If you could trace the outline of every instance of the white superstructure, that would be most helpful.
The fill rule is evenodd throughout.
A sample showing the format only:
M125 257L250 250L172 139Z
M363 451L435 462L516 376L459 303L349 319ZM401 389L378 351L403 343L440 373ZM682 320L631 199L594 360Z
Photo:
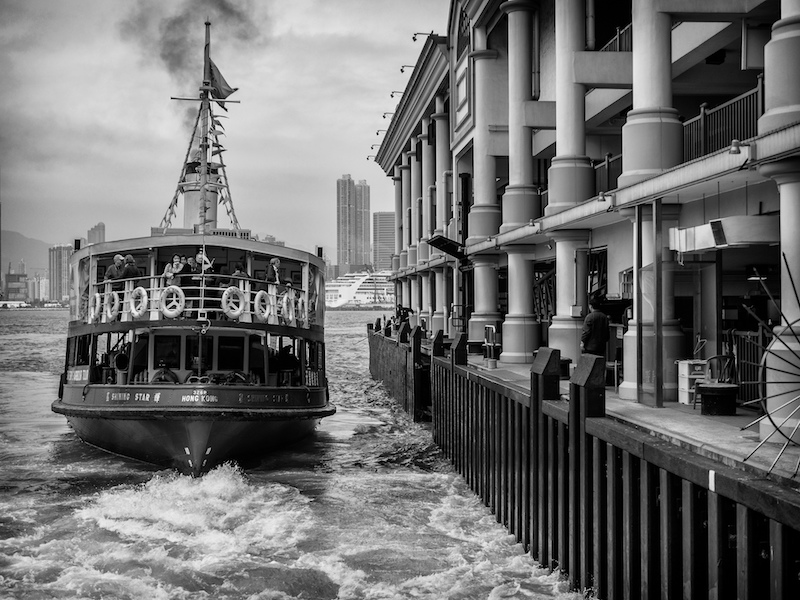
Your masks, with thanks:
M395 301L394 282L389 280L390 270L372 273L364 272L349 273L326 283L325 303L328 308L337 308L345 306L377 306L394 307Z

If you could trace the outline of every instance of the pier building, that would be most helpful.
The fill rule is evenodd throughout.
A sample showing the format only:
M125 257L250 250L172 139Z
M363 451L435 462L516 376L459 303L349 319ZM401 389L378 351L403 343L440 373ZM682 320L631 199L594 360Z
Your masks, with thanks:
M600 597L755 597L760 589L779 599L799 592L800 503L797 496L800 461L800 185L800 0L627 0L602 4L587 0L453 0L441 33L415 34L422 48L375 159L394 184L395 240L392 269L398 303L413 310L407 326L370 335L372 371L415 418L432 418L435 438L475 490L543 564L566 570L577 588L601 590ZM598 300L611 323L605 356L594 357L581 352L581 335L590 299ZM733 421L697 420L717 399ZM763 447L770 459L750 460Z
M428 335L466 333L470 349L480 351L492 331L501 363L531 363L539 346L553 347L575 366L580 355L580 336L590 297L600 297L613 326L606 359L617 368L620 396L656 406L680 399L679 361L732 353L752 355L753 378L768 347L779 358L794 341L794 325L800 317L797 284L800 280L800 211L800 89L797 72L800 43L800 0L685 2L681 0L635 0L599 5L583 0L545 1L453 1L444 35L428 34L375 159L395 185L395 244L393 266L398 301L428 323ZM800 421L795 413L782 427L791 432ZM773 371L771 385L793 377Z

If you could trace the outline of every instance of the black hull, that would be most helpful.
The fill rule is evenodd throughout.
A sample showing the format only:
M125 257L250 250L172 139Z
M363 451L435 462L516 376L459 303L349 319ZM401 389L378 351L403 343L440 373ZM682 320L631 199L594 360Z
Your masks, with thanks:
M204 388L205 396L217 398L216 404L175 405L175 401L199 390L135 386L131 387L91 386L87 393L76 395L80 387L66 386L64 400L58 400L52 404L53 411L64 415L78 436L86 443L108 452L163 467L176 469L182 473L198 476L225 462L232 461L247 464L265 456L276 449L299 440L313 433L320 419L335 413L335 408L326 401L324 389L312 394L308 389L281 390L280 398L289 395L284 407L264 406L242 406L243 398L271 398L275 390L252 390ZM119 401L113 404L107 398L132 398L147 393L162 394L158 405Z

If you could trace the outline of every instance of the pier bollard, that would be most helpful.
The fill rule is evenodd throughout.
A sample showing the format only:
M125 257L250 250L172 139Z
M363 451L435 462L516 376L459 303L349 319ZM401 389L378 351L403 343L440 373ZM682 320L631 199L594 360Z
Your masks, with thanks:
M452 365L467 365L467 339L465 334L459 333L456 338L451 350L451 361Z
M595 489L592 482L593 448L592 440L587 436L585 427L587 418L605 416L605 363L602 357L591 354L582 354L579 359L575 371L570 379L569 434L569 536L568 568L570 582L573 589L591 588L596 582L592 580L594 519L593 514L593 494L603 492Z
M531 481L531 495L535 504L531 510L537 526L532 536L531 547L536 549L538 563L552 569L556 560L557 534L555 519L555 498L553 494L558 477L555 467L548 459L548 451L550 447L548 420L543 413L542 402L561 399L559 387L561 358L559 349L540 347L531 367L531 391L530 430L536 441L531 446L531 464L535 465L536 476Z
M440 357L445 355L444 346L444 334L442 330L437 330L433 338L432 343L432 355L436 357Z
M408 343L409 337L411 330L410 326L408 322L403 322L400 326L398 333L398 337L397 339L398 343Z

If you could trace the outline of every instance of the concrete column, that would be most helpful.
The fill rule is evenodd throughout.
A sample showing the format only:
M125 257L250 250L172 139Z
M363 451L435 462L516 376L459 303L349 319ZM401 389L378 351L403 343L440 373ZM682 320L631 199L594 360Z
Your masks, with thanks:
M436 182L435 189L436 197L434 214L436 223L434 234L447 236L451 209L450 191L452 187L452 169L450 147L450 134L448 114L444 112L445 106L445 99L440 96L436 96L436 112L431 116L435 124ZM444 268L436 268L435 273L435 302L431 325L434 336L437 330L449 331L448 320L452 295L447 288L447 275ZM432 257L443 255L438 249L433 249L431 253Z
M409 154L411 171L410 184L410 222L409 229L410 233L408 266L415 266L418 261L418 246L420 235L419 219L420 217L421 179L421 164L417 157L417 148L420 143L417 137L413 136L411 143L411 151Z
M473 267L474 309L468 323L468 342L482 342L484 338L484 329L485 325L492 325L500 332L500 314L498 310L498 293L497 256L487 255L472 256Z
M445 331L446 316L448 312L445 271L444 267L435 267L433 277L433 287L434 291L433 296L433 311L430 324L431 337L434 337L438 331Z
M506 247L508 262L508 310L502 326L502 338L503 350L500 356L501 362L522 363L533 362L533 353L541 344L539 325L535 319L533 301L534 267L532 249L523 247Z
M428 332L430 331L431 323L432 308L431 304L433 297L430 286L432 280L431 273L428 271L420 272L418 277L420 284L420 294L421 298L420 302L419 321L420 325L424 318Z
M474 202L469 213L467 245L498 233L501 216L497 195L496 172L496 158L490 154L490 95L491 70L496 67L497 51L486 49L486 32L482 29L475 29L477 50L470 54L474 64L475 102L474 110L475 130L473 141L473 186ZM474 307L468 323L468 342L483 341L485 325L499 326L497 256L477 256L472 258L473 265Z
M468 235L467 243L482 240L489 236L497 234L500 226L501 211L497 196L496 171L496 158L489 154L489 129L490 123L489 114L490 72L492 68L496 68L495 59L498 51L492 50L478 50L469 54L474 62L475 99L474 114L475 125L473 143L473 183L474 203L469 212ZM476 30L476 35L482 34L480 30Z
M663 397L664 401L678 401L678 379L675 361L684 356L684 336L674 310L674 282L675 262L673 252L668 249L669 229L677 226L680 213L680 205L663 205L662 210L662 239L664 246L661 251L662 261L662 295L661 299L662 315L662 329L660 334L653 336L654 318L654 303L655 275L652 269L654 258L654 241L652 227L652 211L649 206L643 210L642 245L642 257L643 273L634 273L634 289L641 287L643 295L642 320L642 332L645 340L659 339L662 345L662 365ZM637 310L634 297L633 318L628 323L628 329L623 338L623 380L619 387L620 398L637 399L637 323L636 318ZM634 229L632 253L637 251L637 238L634 209L622 209L619 213L631 219Z
M397 274L400 268L400 256L403 249L403 205L402 186L401 167L395 165L392 178L394 185L394 201L395 223L395 249L392 258L392 273Z
M771 40L766 44L764 57L765 63L765 114L759 118L758 131L762 134L800 120L800 80L797 76L797 58L800 54L800 0L781 0L781 19L773 24Z
M633 44L636 50L633 54L633 106L622 129L623 143L623 165L625 170L617 182L620 188L653 176L683 162L683 127L678 118L678 111L672 108L672 80L671 35L672 19L669 14L656 12L656 0L636 0L632 4Z
M556 27L556 156L552 159L549 174L548 204L544 213L548 215L560 212L594 196L594 170L585 149L585 90L583 85L574 83L573 68L573 53L585 50L585 0L560 0L555 3Z
M401 217L403 238L402 243L402 248L400 254L400 268L404 269L408 267L408 248L410 240L410 220L409 215L411 203L411 172L409 152L403 152L403 163L399 168L401 176L402 200L402 212Z
M412 328L419 324L419 319L421 308L421 300L420 277L416 274L409 276L410 284L409 306L414 312L409 318L409 322Z
M413 303L411 291L411 282L409 277L405 277L402 281L402 306L408 308L413 307Z
M571 358L575 365L580 354L580 339L585 311L579 308L586 305L588 278L588 269L586 251L590 232L585 230L565 230L553 232L551 237L555 243L556 267L556 312L548 329L549 347L560 349L562 358Z
M534 165L532 155L532 130L525 126L525 104L532 99L532 32L533 12L538 5L530 0L510 0L500 6L508 15L508 72L509 170L509 182L502 200L502 215L503 223L500 228L501 232L515 228L541 216L541 199L534 181Z
M426 117L422 119L422 133L418 138L422 148L421 181L422 212L421 216L422 226L418 248L418 262L428 261L430 253L428 244L433 228L432 199L430 191L435 184L436 174L435 151L434 147L430 142L428 131L430 124L430 118Z
M760 166L759 173L776 181L778 185L780 200L781 275L780 308L783 315L780 326L773 328L774 337L768 348L766 360L766 384L767 407L773 422L768 419L761 420L759 429L760 437L764 439L775 431L776 426L786 435L800 443L800 401L797 397L800 378L800 313L798 298L800 282L800 236L796 235L800 227L800 159L792 158ZM783 443L786 439L777 434L770 437L771 441Z
M450 140L449 115L445 111L445 99L441 96L437 96L435 101L436 111L431 117L435 124L435 143L436 177L435 181L436 189L435 227L434 234L446 235L451 210L449 193L452 174L452 169L450 149ZM437 249L432 253L441 253Z

